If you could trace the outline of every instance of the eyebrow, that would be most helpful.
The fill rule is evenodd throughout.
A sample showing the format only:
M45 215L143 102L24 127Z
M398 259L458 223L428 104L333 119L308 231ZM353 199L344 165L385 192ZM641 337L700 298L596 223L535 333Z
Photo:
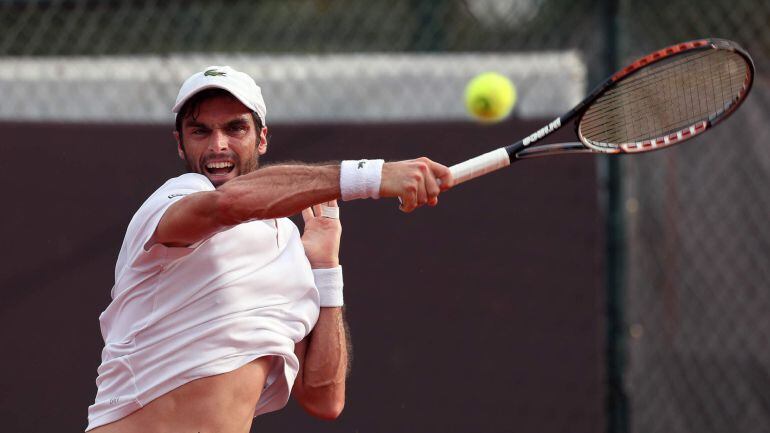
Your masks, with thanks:
M247 127L249 123L247 119L243 118L238 118L240 119L235 119L227 123L226 126L230 127L237 126L246 125Z
M203 123L199 122L195 120L185 120L183 124L183 128L209 128L209 126ZM245 125L249 125L248 119L244 118L239 118L228 121L225 125L225 127L229 127Z
M195 128L199 127L208 128L208 126L200 122L198 122L194 120L189 120L191 121L186 121L183 123L183 127L186 128Z

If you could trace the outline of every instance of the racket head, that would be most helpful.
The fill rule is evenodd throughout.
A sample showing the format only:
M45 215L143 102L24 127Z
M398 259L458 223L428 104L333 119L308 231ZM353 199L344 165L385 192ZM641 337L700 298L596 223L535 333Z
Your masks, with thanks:
M751 88L754 76L754 66L751 57L735 42L719 39L703 39L682 43L662 49L637 60L611 77L594 91L577 120L577 133L581 142L591 150L604 153L637 153L661 149L690 139L727 118L745 99Z

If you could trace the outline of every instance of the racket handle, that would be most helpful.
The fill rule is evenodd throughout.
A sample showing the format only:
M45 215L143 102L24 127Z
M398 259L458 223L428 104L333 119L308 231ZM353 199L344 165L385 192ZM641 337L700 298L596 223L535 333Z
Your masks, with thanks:
M452 166L449 168L455 180L455 186L469 180L510 165L510 158L505 148L503 147L481 155Z
M481 155L449 167L449 169L453 176L456 185L499 169L510 165L510 158L507 150L503 147ZM436 179L438 185L441 185L441 179ZM399 203L402 204L402 199L398 197Z

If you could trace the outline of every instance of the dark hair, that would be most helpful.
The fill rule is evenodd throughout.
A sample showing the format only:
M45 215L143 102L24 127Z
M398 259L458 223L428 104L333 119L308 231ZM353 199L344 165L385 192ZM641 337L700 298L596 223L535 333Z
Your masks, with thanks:
M179 140L184 150L182 135L182 125L184 118L191 116L195 120L197 117L200 104L209 99L226 96L237 99L229 92L223 89L217 88L211 88L199 92L194 95L185 102L177 114L175 122L175 129L179 135ZM252 116L255 124L258 130L262 129L264 125L258 114L252 111Z

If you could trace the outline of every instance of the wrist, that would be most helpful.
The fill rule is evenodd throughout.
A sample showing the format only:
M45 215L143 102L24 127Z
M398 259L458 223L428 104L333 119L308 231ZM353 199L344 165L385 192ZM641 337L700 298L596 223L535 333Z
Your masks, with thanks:
M316 286L319 292L320 304L321 307L339 307L344 305L343 292L342 266L337 266L332 268L316 269L312 270Z
M327 269L334 268L340 266L339 259L335 258L336 259L322 260L310 260L310 265L313 270L320 269Z
M362 198L379 198L380 187L382 176L382 170L384 163L382 159L372 160L350 160L342 161L340 165L340 184L341 198L345 201Z

